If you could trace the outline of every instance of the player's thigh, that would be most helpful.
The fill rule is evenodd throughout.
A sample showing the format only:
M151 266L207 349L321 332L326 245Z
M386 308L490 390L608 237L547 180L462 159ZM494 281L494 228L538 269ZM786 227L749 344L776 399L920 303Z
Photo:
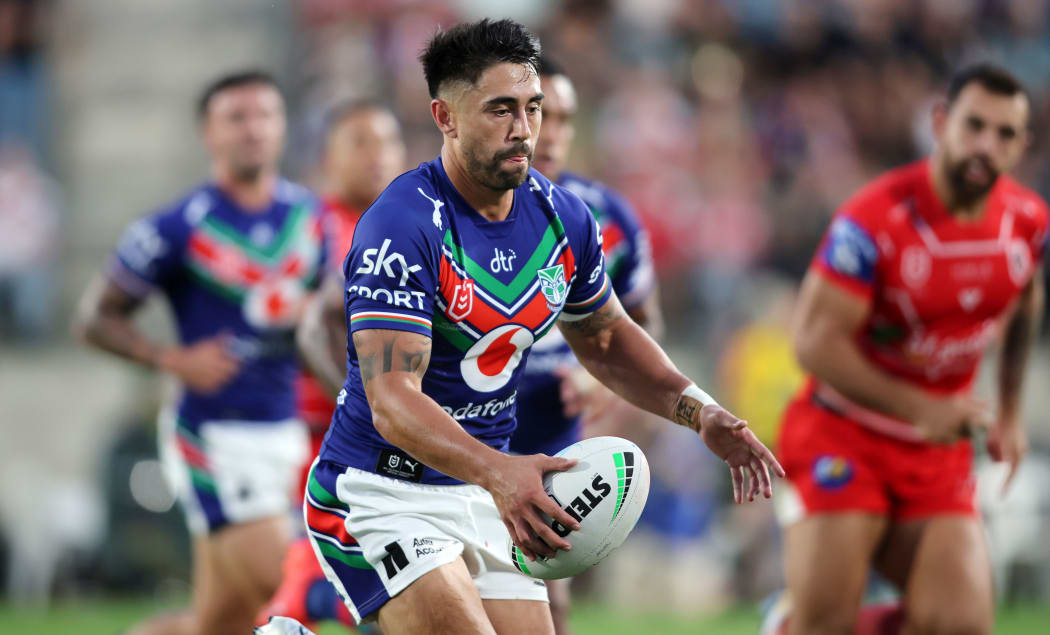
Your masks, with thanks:
M468 635L495 635L495 631L486 614L485 608L463 560L458 557L451 562L433 569L418 578L379 609L378 621L384 635L441 635L449 633Z
M991 633L994 613L994 592L987 548L980 523L975 517L963 515L934 517L925 521L904 595L905 610L907 618L904 632L910 635L949 633L953 635Z
M789 592L792 603L791 632L812 634L829 633L852 633L853 624L862 598L873 554L887 527L887 517L868 513L848 512L844 513L813 514L787 527L785 541L785 570Z
M280 585L283 558L291 539L287 518L283 517L271 517L224 527L212 536L213 548L219 560L219 571L223 583L235 589L248 604L258 608L269 599Z
M500 635L553 635L555 631L549 606L547 602L532 600L483 600L484 609L496 632Z

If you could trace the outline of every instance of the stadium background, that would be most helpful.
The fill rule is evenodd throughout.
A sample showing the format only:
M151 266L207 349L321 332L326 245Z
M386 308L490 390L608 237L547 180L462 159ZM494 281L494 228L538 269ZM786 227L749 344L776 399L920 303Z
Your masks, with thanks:
M539 0L534 2L369 0L0 0L0 582L0 625L5 632L112 632L159 606L178 604L187 591L187 537L155 463L153 415L168 388L160 378L74 345L66 330L73 303L130 219L176 196L206 175L206 158L196 138L191 104L202 84L223 72L248 66L270 69L280 78L289 102L290 142L285 163L288 174L315 184L322 116L330 105L348 97L376 97L391 104L403 123L411 166L436 154L441 138L431 122L416 53L435 26L487 15L520 19L540 34L545 50L565 65L581 97L572 168L616 185L637 206L652 234L672 357L772 441L780 406L799 380L784 331L796 284L832 211L856 186L892 165L918 158L930 148L928 112L952 67L984 58L1005 63L1033 92L1035 142L1017 176L1045 195L1050 194L1050 3L1046 0ZM578 632L740 632L755 632L760 600L780 585L779 540L768 501L731 508L724 472L690 435L621 409L593 427L633 437L645 446L654 471L654 488L644 520L626 546L578 584ZM1050 362L1044 330L1028 379L1026 419L1034 448L1008 498L997 498L998 467L980 467L981 492L1004 610L999 633L1039 633L1050 619L1050 492L1050 421L1047 414ZM141 320L149 332L171 337L165 308L155 301Z

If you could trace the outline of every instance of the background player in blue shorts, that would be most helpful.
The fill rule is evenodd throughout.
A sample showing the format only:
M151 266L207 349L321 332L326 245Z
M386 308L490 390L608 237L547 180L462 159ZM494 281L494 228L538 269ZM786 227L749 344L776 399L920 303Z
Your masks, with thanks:
M662 322L648 238L635 212L624 198L603 184L572 173L565 169L574 135L573 119L577 109L576 92L571 81L559 65L547 57L540 56L538 71L543 94L542 123L535 150L534 167L550 179L574 193L584 201L599 224L606 269L612 288L628 315L657 340L660 336ZM579 386L592 386L592 392L605 391L599 384L575 380L575 375L583 372L558 329L554 329L533 345L519 386L516 407L517 426L510 440L510 451L515 454L555 454L581 438ZM568 634L569 579L547 580L552 617L557 635ZM498 261L495 257L489 266L492 270ZM563 395L575 395L563 403Z
M730 465L737 501L772 492L767 465L783 474L772 455L741 422L680 373L650 337L625 314L607 279L597 222L579 197L530 168L544 100L536 70L539 42L520 23L484 20L437 33L421 55L431 98L431 114L444 139L440 156L397 178L361 218L344 265L347 321L353 345L348 347L348 374L327 436L308 483L305 512L311 540L324 569L357 619L377 616L385 633L553 633L545 585L521 572L511 561L507 535L529 558L571 548L540 516L541 510L569 529L579 525L542 490L542 473L570 468L574 462L542 455L516 456L506 454L522 367L530 346L557 323L587 371L633 404L696 430L710 449ZM493 274L483 263L513 251L516 263Z
M290 536L287 512L300 466L308 451L306 431L296 416L293 383L297 370L293 332L305 297L325 265L318 203L305 189L280 178L277 168L285 133L284 102L272 77L262 72L246 72L223 77L205 89L197 109L203 138L211 159L211 180L172 204L131 224L124 234L109 265L85 293L73 328L82 339L97 348L174 375L183 388L177 407L162 414L162 455L193 535L193 593L191 609L187 613L159 617L135 631L143 633L208 633L249 632L255 613L280 583L280 561ZM164 293L175 316L179 345L164 345L144 337L134 325L132 316L152 291Z

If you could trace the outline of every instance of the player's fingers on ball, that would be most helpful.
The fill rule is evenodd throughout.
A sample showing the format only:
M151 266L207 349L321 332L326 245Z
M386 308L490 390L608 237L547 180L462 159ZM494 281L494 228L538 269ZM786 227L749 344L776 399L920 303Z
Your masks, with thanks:
M559 537L535 512L525 515L525 519L531 528L530 544L535 552L546 557L552 557L557 549L569 550L571 546L567 541Z
M518 536L513 524L504 518L503 522L507 530L512 542L516 545L520 547L521 541Z
M530 533L527 531L525 522L519 518L509 523L509 528L513 530L514 542L521 550L525 556L531 560L535 560L536 556L532 549L530 542Z
M544 472L551 471L564 471L570 469L576 465L578 461L575 459L569 459L558 457L548 457L544 456L543 459L544 459L542 467Z
M579 522L558 505L545 491L542 496L538 496L534 502L536 506L561 525L572 530L578 530L580 526Z

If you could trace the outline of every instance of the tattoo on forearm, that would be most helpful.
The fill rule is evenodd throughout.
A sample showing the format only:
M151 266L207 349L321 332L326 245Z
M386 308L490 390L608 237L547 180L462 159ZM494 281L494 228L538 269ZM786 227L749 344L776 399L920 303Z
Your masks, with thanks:
M676 404L674 416L677 423L686 427L696 430L699 424L699 413L702 407L700 403L691 397L681 396Z
M619 303L610 301L601 308L585 318L575 321L560 321L560 328L564 331L576 332L586 336L596 336L607 329L618 320L626 315Z
M401 371L413 373L422 378L429 364L432 344L430 339L413 333L390 331L370 331L355 332L353 339L357 353L359 366L363 384L367 386L369 382L384 373Z

